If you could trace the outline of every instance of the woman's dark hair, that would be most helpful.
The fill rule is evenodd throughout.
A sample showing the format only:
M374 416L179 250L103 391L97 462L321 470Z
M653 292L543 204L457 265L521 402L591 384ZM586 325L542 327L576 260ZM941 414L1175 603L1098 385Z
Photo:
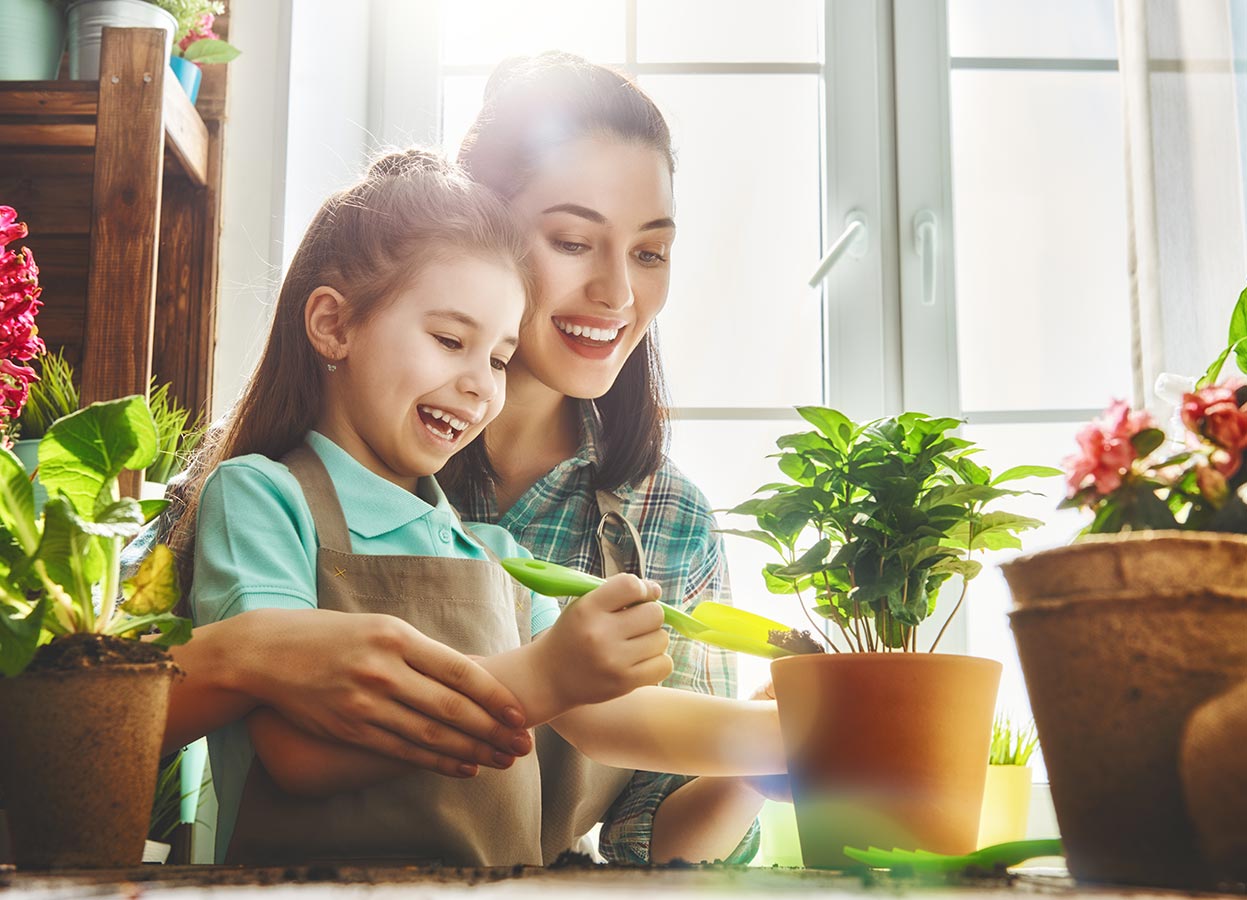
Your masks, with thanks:
M551 52L539 56L509 59L498 66L487 84L483 107L463 141L458 160L470 175L509 201L519 194L555 150L571 141L598 135L650 147L660 153L674 173L674 157L668 125L652 99L625 75L570 54ZM608 391L594 401L602 423L596 487L610 489L645 478L659 468L668 445L667 395L652 324ZM480 437L452 460L445 476L461 495L479 492L495 475Z
M332 287L348 299L349 324L360 325L384 308L411 280L432 263L468 257L499 261L515 268L528 296L534 291L525 240L505 206L492 191L469 178L458 166L429 151L413 149L391 153L374 161L363 179L326 199L308 227L284 277L264 352L242 395L220 423L213 426L192 458L177 496L180 514L167 539L177 558L184 586L190 583L199 495L208 476L225 460L255 452L277 460L299 444L320 417L327 369L307 335L303 312L311 295L321 286Z

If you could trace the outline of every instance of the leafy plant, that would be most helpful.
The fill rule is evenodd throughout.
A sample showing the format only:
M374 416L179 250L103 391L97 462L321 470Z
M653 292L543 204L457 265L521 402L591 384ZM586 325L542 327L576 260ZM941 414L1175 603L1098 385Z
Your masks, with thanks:
M74 380L73 366L64 358L63 350L40 357L39 378L31 384L27 403L19 419L19 436L23 439L41 439L55 421L78 410L80 406L80 395Z
M219 0L148 0L172 15L177 22L174 41L173 54L198 64L227 63L241 55L239 50L217 36L213 30L215 18L225 13L225 4Z
M1021 547L1018 533L1042 524L1038 519L985 508L999 498L1025 493L999 486L1024 477L1060 475L1060 470L1039 466L1017 466L997 475L969 458L979 450L972 442L951 434L962 422L912 412L859 425L837 410L819 407L798 407L797 412L816 429L779 437L778 467L787 480L763 485L755 496L727 512L755 518L757 530L723 529L727 533L762 542L778 553L783 562L766 564L762 574L771 593L796 594L805 609L802 591L813 592L813 611L836 626L851 651L916 650L916 628L933 613L941 586L955 574L962 578L961 595L930 649L934 651L948 624L962 605L968 584L982 569L973 552Z
M1180 412L1184 433L1168 439L1146 410L1132 411L1124 401L1117 401L1078 433L1078 451L1063 461L1067 471L1068 496L1060 505L1064 508L1087 508L1094 516L1085 533L1107 533L1145 529L1172 529L1247 533L1247 466L1243 465L1247 444L1247 381L1236 377L1217 384L1227 360L1233 356L1240 370L1247 373L1247 288L1240 294L1231 316L1226 347L1195 383L1194 390L1183 394Z
M184 407L170 393L170 385L166 383L157 387L153 383L149 403L157 432L157 455L152 464L147 468L145 476L148 481L166 483L183 470L187 459L204 435L203 417L198 417L188 426L191 412Z
M165 842L181 822L182 804L185 799L197 792L193 790L181 793L182 781L181 777L185 754L185 747L162 767L158 776L149 825L148 838L154 841ZM211 783L212 779L205 777L199 789L200 805L206 795L202 789Z
M157 451L156 428L144 398L133 396L91 405L54 423L38 446L40 478L50 497L36 518L31 482L15 455L0 447L0 674L11 677L24 670L40 644L70 633L92 633L134 638L154 628L160 632L154 643L167 645L185 642L190 636L190 622L169 613L179 596L175 563L170 549L158 545L131 579L120 585L120 555L123 544L166 506L168 501L139 501L119 495L118 477L123 470L141 470L153 462Z
M1038 747L1038 738L1033 721L1024 727L1016 725L1007 717L997 716L993 724L993 730L989 754L989 765L1020 766L1028 765L1031 757Z

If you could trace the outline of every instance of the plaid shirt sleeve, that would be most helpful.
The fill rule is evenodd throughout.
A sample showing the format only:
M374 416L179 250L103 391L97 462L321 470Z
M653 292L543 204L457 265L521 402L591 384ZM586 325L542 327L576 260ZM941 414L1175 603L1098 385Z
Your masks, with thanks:
M599 839L599 850L608 862L648 865L654 815L665 799L694 778L688 776L638 771L605 815ZM674 673L664 682L665 686L723 696L735 696L736 678L734 657L729 652L687 639L671 632L669 650L674 663ZM700 601L710 599L730 604L730 593L721 537L706 527L700 554L690 560L690 578L679 608L688 611ZM755 820L733 852L723 861L743 865L753 859L759 848L759 823Z

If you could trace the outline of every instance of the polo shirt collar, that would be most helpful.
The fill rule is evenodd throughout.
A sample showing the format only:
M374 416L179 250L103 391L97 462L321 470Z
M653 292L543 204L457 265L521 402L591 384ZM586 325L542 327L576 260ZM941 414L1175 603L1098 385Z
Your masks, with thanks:
M437 510L455 522L456 517L444 493L433 477L421 478L414 494L372 472L330 439L313 430L307 435L308 443L324 463L336 490L349 530L363 538L370 539L404 526Z

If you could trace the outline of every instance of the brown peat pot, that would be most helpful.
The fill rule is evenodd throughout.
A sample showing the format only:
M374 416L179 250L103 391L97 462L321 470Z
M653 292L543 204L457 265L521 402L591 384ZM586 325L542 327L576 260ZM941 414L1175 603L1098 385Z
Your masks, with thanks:
M919 849L955 855L975 850L1001 664L991 660L955 654L899 653L803 654L776 660L771 667L792 783L804 865L821 868L843 868L856 865L842 853L844 846Z

